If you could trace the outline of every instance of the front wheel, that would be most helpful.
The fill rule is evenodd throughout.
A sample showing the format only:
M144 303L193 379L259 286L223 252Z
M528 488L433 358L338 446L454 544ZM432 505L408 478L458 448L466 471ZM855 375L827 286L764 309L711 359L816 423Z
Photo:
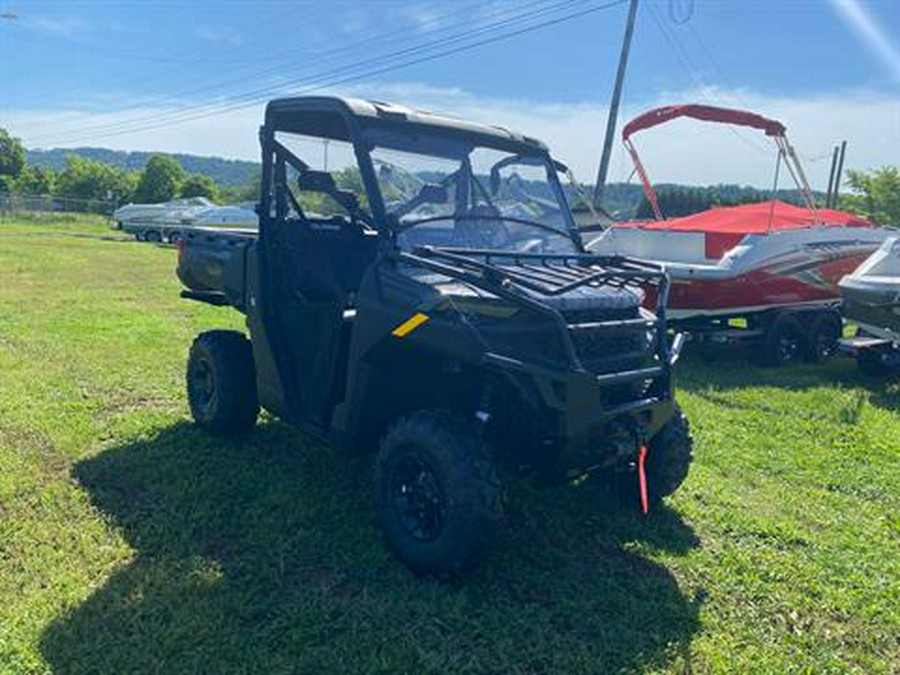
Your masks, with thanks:
M687 477L692 459L692 441L688 420L676 405L674 415L649 442L645 462L648 501L650 506L658 505L664 498L674 493L681 485ZM621 501L629 505L640 506L640 492L636 466L632 466L630 471L616 474L616 491Z
M187 367L187 393L191 414L196 423L211 432L221 435L235 435L249 431L255 423L259 410L257 395L255 370L251 344L243 334L237 331L215 330L202 333L195 339L190 350Z
M383 439L376 466L376 490L379 516L388 543L399 558L416 573L450 576L470 568L487 553L502 515L499 483L491 456L474 423L452 413L441 411L422 411L403 417L390 428Z

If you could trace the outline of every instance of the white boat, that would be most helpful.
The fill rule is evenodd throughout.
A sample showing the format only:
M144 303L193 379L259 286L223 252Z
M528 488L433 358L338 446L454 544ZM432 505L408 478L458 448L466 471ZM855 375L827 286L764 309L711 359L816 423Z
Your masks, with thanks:
M888 240L853 272L842 279L840 285L844 314L871 335L900 344L900 237L894 237Z
M189 218L194 212L215 207L215 203L204 197L193 197L152 204L140 204L130 203L119 208L113 213L113 217L119 225L156 222L171 223L180 223L182 219Z
M192 197L156 204L128 204L116 210L113 215L117 227L143 241L165 241L174 242L181 238L184 229L190 227L208 227L257 229L258 220L252 204L220 206L203 197Z
M253 207L254 206L238 205L215 207L202 210L196 213L190 225L194 227L210 227L252 229L258 229L258 217Z

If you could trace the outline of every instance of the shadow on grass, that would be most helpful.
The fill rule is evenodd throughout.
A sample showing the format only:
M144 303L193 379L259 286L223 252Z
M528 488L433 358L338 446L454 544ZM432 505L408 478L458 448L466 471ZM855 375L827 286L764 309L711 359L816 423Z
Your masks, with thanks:
M685 660L702 598L685 598L668 568L634 551L634 547L680 554L697 545L697 538L676 512L663 508L644 523L635 515L614 510L601 491L592 486L537 491L514 485L508 534L493 555L467 579L453 586L415 578L394 560L382 542L370 503L370 460L338 456L279 423L268 423L241 441L214 440L185 423L164 430L152 438L111 449L78 464L74 473L94 504L135 550L86 601L48 628L40 644L46 660L59 673L194 672L602 672L642 670Z
M764 387L796 392L826 388L840 389L845 391L856 390L860 393L858 400L850 401L846 414L851 417L858 416L865 400L877 407L893 411L900 407L900 384L897 377L886 372L882 375L870 375L860 372L853 359L843 355L836 355L823 364L799 364L783 368L764 367L753 363L752 353L742 346L720 346L692 345L693 349L677 366L677 387L722 406L760 410L759 403L743 404L730 400L727 394L731 391ZM772 412L792 413L776 398L771 402Z

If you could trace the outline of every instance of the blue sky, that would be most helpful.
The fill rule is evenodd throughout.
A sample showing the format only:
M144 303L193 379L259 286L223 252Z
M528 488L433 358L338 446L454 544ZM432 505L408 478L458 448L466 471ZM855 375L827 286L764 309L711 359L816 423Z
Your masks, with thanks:
M59 2L0 0L0 14L14 14L15 19L0 19L0 123L33 147L88 145L253 157L261 100L317 85L328 91L388 99L517 127L544 138L588 180L596 162L627 6L602 0L371 1L295 2ZM642 0L627 81L623 118L656 104L694 101L752 107L785 120L801 152L816 164L840 138L847 137L859 166L896 162L900 145L900 0ZM690 161L704 138L697 129L677 126L674 141L648 131L648 152L656 145L662 178L711 183L720 177L759 184L771 170L761 151L767 141L740 134L711 134L703 162ZM395 64L496 38L490 43L394 70ZM748 153L761 161L750 164L733 157ZM628 174L619 156L612 170ZM502 40L497 36L514 31L524 32Z

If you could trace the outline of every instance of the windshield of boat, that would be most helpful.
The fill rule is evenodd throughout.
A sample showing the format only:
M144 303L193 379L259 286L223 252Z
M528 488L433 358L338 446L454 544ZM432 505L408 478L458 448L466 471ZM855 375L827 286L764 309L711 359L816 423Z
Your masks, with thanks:
M420 135L410 139L393 138L389 143L372 142L370 154L391 227L396 234L398 245L406 251L425 245L444 247L535 253L573 253L579 250L570 232L571 217L553 164L545 154L518 154L480 145L450 135L425 138Z

